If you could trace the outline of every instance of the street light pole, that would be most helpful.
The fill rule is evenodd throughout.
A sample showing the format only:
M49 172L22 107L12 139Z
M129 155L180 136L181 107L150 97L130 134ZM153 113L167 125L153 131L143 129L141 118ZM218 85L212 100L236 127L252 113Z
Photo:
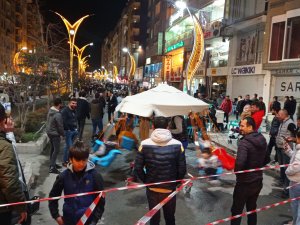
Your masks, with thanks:
M62 19L67 29L69 38L70 50L70 82L71 86L70 87L72 93L73 91L74 86L73 79L73 58L74 46L75 38L78 28L85 18L89 17L90 15L83 16L83 17L78 20L73 24L70 24L68 20L60 14L56 12L53 12L56 14Z
M76 49L78 60L78 76L82 75L81 74L80 61L81 63L83 53L86 48L86 47L91 46L93 46L93 43L88 43L90 44L87 44L81 48L80 48L74 44L75 49Z

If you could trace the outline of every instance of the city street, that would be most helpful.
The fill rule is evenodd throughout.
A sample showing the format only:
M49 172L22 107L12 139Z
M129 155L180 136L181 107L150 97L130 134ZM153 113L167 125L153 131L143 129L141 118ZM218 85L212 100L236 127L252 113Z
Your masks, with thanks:
M220 178L221 186L212 186L203 180L194 182L191 193L180 192L177 198L177 209L176 214L177 224L206 224L229 216L232 199L232 194L235 181L235 176L228 176ZM147 206L147 201L144 188L138 190L122 191L107 194L105 210L102 220L97 224L114 225L130 225L134 224L148 211ZM105 182L105 188L120 187L125 185L125 180L128 176L129 170L129 163L134 159L134 152L125 151L107 168L102 168L97 165L97 169L102 175ZM36 182L31 192L43 197L47 197L55 179L56 175L48 173L49 158L47 149L42 155L34 159L38 159L34 172L37 173ZM277 172L266 172L264 176L264 186L258 201L258 208L284 200L280 197L281 190L277 184ZM291 213L289 204L264 211L258 214L258 224L265 225L280 225L286 221L291 220ZM56 223L51 217L48 208L48 204L42 201L39 212L33 218L33 224L39 224L48 225ZM196 164L196 153L192 150L187 150L186 154L189 172L197 177ZM89 133L91 130L91 124L88 120L85 128L84 137L89 140ZM242 224L246 224L245 218ZM60 201L60 206L62 205L62 201ZM61 159L62 155L60 155L59 160Z

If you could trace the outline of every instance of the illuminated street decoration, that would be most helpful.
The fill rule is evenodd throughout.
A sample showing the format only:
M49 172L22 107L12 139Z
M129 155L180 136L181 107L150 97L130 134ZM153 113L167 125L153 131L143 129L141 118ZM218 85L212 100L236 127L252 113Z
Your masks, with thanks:
M204 37L202 29L199 20L193 15L191 15L194 25L194 38L193 49L186 68L186 72L188 89L190 90L191 86L191 83L193 78L203 59L204 53Z
M130 62L129 78L130 80L133 79L136 69L136 65L134 57L130 54L129 53L130 60L131 64Z

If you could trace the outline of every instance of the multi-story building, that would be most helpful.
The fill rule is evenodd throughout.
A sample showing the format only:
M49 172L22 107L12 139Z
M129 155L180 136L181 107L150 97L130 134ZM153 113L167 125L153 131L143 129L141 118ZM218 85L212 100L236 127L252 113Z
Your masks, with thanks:
M163 76L162 65L164 52L165 38L165 31L167 24L168 17L170 16L170 9L171 9L169 1L157 0L148 0L147 11L147 28L146 32L147 36L146 49L145 47L146 53L146 63L145 67L144 80L152 84L162 81L161 77Z
M130 61L127 53L123 53L122 48L127 48L130 54L134 56L136 63L137 67L142 66L144 63L143 57L144 58L143 50L144 40L143 30L145 26L145 20L143 16L145 16L145 8L140 0L130 0L127 4L122 13L121 17L118 22L114 30L110 32L108 36L104 40L102 44L101 57L101 65L107 67L109 72L112 70L112 66L115 65L119 70L121 80L122 79L127 79L128 74L130 67ZM142 73L141 76L135 79L142 79Z
M39 10L37 5L31 0L24 1L22 0L0 0L0 74L7 73L11 73L15 71L13 63L15 57L17 53L23 50L27 49L28 51L33 50L39 45L41 45L41 36L42 28L41 28L43 19L39 15Z
M0 74L12 72L12 66L13 68L12 61L15 51L15 46L16 42L15 37L16 22L15 17L15 8L16 8L15 4L16 4L14 0L1 0L0 3Z
M299 103L300 97L300 47L299 43L300 37L300 1L296 0L282 1L284 0L269 0L269 8L267 16L265 33L264 38L264 42L263 69L267 71L266 75L270 81L267 86L269 98L270 99L274 96L278 96L279 100L283 102L285 96L294 96Z
M265 86L266 88L269 79L265 76L266 72L262 67L262 59L264 42L266 18L268 3L267 1L259 0L254 0L250 1L246 0L226 0L225 17L223 21L225 27L221 33L226 41L230 39L229 50L229 56L228 60L226 94L232 98L236 98L240 95L244 96L247 94L253 95L255 92L259 96L263 96L266 101L267 98Z

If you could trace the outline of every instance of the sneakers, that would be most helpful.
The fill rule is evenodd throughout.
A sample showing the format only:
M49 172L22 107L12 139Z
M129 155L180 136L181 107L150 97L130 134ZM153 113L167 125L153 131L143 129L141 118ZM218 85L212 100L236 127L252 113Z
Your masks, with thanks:
M49 170L49 173L60 174L60 172L57 168L53 167L52 166Z
M61 169L63 167L57 164L54 166L58 169Z

